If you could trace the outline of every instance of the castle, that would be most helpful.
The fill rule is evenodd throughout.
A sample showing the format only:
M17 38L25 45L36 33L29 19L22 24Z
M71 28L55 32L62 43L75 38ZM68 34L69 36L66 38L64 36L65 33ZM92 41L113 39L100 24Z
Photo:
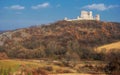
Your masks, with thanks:
M69 19L66 17L65 16L64 20L69 21L82 20L95 20L99 21L100 19L100 15L98 14L94 17L93 18L92 11L89 12L85 11L81 11L81 15L76 18L77 19Z

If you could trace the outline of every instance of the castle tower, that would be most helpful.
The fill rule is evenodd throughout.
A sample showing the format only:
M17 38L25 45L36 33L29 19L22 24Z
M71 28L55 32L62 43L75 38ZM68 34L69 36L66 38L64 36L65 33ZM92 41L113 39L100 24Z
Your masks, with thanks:
M65 18L63 19L67 21L68 20L66 16Z
M89 14L89 19L93 19L92 11L90 11Z
M78 15L77 17L78 21L80 18Z
M89 17L88 14L88 12L86 11L81 11L81 18L85 19Z
M99 21L100 19L100 15L98 13L95 18L95 20Z

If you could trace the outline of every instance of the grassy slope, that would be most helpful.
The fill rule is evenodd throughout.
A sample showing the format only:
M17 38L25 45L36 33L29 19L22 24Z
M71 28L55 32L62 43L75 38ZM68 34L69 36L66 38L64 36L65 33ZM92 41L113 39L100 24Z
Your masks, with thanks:
M98 53L99 52L103 50L104 49L106 49L106 52L108 52L112 49L120 49L120 41L118 42L116 42L104 45L97 48Z
M9 68L13 71L11 72L15 72L18 71L21 67L21 65L26 69L31 71L32 70L39 67L43 68L47 71L45 68L46 67L50 66L54 69L53 70L48 72L50 73L54 73L52 74L57 73L59 72L56 72L61 70L62 71L69 71L74 74L75 72L75 74L79 72L75 71L78 69L76 68L82 67L84 66L89 64L90 66L90 64L95 66L96 65L101 66L102 63L104 65L106 63L99 61L82 61L77 64L76 67L72 68L73 67L69 67L57 65L52 62L51 63L48 61L39 62L41 61L39 60L20 60L16 59L18 60L13 59L10 59L6 60L0 60L0 68L2 68L6 70L10 69ZM81 74L82 73L87 73L92 71L87 67L83 69L84 68L81 68L81 69L79 73Z
M14 72L17 71L21 66L22 65L26 65L28 67L35 68L40 66L41 65L33 62L22 61L18 60L12 60L8 59L10 60L0 60L0 68L7 69L5 70L11 69L13 73Z
M9 59L7 60L0 60L0 68L2 68L6 70L11 69L13 73L14 72L18 71L21 67L22 65L25 69L30 70L31 70L39 68L44 68L48 66L51 66L53 68L53 72L52 70L51 73L55 73L55 71L61 69L74 71L75 72L74 70L67 67L63 67L52 64L54 63L46 62L47 61L40 62L40 60L22 60L16 59L18 60L14 59Z

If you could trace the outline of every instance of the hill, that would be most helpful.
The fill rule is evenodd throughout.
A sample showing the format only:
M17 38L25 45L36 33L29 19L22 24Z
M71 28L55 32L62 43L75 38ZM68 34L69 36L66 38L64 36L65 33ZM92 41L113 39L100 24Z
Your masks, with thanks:
M5 52L8 56L8 57L15 58L44 58L49 57L54 59L69 58L88 58L88 57L93 50L93 48L117 41L120 41L120 23L107 22L93 21L57 21L59 22L52 23L48 25L34 26L27 28L10 31L0 34L0 50L1 52Z
M0 29L0 34L3 34L1 33L6 32L1 30Z

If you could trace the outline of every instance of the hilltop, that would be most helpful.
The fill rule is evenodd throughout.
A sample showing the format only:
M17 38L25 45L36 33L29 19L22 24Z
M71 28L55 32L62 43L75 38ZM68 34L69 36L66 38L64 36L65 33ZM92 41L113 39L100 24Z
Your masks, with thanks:
M0 34L4 32L6 32L1 30L0 29Z
M28 28L19 29L7 32L0 34L0 51L6 53L8 57L15 58L44 58L48 57L56 59L66 58L70 57L75 58L73 57L78 58L78 57L83 58L87 56L81 57L82 54L80 53L86 53L86 51L90 51L99 46L110 43L118 41L120 41L120 23L107 22L95 21L57 21L59 22L52 23L48 25L37 26L33 26Z

